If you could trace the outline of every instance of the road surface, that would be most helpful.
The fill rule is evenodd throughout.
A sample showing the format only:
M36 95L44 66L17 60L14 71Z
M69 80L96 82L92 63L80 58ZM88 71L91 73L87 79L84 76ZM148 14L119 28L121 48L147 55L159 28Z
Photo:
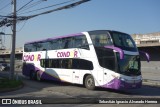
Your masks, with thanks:
M34 81L22 76L20 76L24 83L24 87L18 90L9 92L1 93L0 94L0 98L14 98L18 97L23 98L62 98L160 98L160 87L156 87L147 85L143 85L142 88L138 89L127 90L123 91L119 91L108 89L97 88L96 90L89 90L85 88L81 85L77 85L65 83L61 83L52 81L44 81L40 82L38 81ZM90 106L98 107L98 105L89 104L87 105L77 105L81 107L84 106ZM64 105L67 107L71 107L78 106L74 104L72 105ZM45 106L47 107L51 105L42 105L45 107ZM135 106L140 106L140 104L136 104ZM152 106L155 107L158 105L156 104ZM57 107L61 105L55 105L55 107L57 106ZM103 107L103 105L99 105L101 106ZM126 105L122 106L125 107L125 106Z

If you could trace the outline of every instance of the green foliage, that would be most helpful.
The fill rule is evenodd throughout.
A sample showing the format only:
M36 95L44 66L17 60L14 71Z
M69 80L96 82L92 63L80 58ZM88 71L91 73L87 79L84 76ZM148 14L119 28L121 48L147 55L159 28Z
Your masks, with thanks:
M11 80L4 78L0 78L0 91L1 89L10 88L14 88L19 86L22 85L22 81L20 80L14 80L16 79Z

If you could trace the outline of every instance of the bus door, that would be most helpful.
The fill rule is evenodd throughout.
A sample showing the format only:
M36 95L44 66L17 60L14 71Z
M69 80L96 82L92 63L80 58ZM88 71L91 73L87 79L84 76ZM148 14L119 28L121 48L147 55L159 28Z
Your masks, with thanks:
M111 75L114 71L115 73L117 69L116 60L116 54L113 50L107 49L104 51L103 51L101 55L103 55L99 58L100 66L103 67L103 82L104 84L109 82L110 81L112 77Z

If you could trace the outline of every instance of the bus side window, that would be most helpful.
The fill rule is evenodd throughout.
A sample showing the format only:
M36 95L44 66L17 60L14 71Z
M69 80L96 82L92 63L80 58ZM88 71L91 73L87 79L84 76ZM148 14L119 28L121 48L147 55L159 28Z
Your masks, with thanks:
M49 41L48 44L48 50L54 50L59 49L59 41L55 39L56 40Z
M29 52L33 52L38 50L35 49L37 49L35 43L31 43L33 44L28 44L30 45L29 48Z
M68 64L69 60L67 59L62 59L62 63L61 66L62 64L61 68L65 68L68 69Z
M81 38L78 37L80 36L74 38L74 47L76 48L80 48L80 47L82 43L82 42Z
M61 46L62 44L62 49L74 48L73 47L73 42L71 37L66 38L62 39L62 43Z
M88 70L93 70L93 65L91 61L83 60L84 59L79 59L79 69Z
M44 67L44 59L41 59L40 62L40 66L43 67Z
M91 37L92 41L94 45L94 46L99 47L107 46L108 45L112 45L112 43L111 39L108 34L104 33L105 34L92 34Z
M74 47L73 42L74 44L74 40L73 37L69 37L71 38L68 38L68 48L73 48Z
M24 49L25 52L31 52L32 50L32 44L25 44Z
M46 59L41 59L40 62L40 66L44 68L46 67Z
M74 48L79 48L88 49L89 51L89 47L86 37L83 35L79 36L74 37Z
M79 69L79 60L77 59L71 59L73 60L72 65L72 69Z
M70 69L72 69L72 59L68 59L68 64L67 68Z
M61 38L63 39L59 39L59 43L60 49L64 49L68 47L66 47L67 42L66 38Z
M72 65L72 69L76 69L89 70L93 70L93 65L91 61L89 61L81 59L73 59Z

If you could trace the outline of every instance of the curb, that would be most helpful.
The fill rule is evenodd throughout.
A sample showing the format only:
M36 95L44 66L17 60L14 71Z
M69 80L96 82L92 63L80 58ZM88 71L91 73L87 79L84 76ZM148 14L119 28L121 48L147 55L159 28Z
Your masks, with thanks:
M160 87L160 82L156 82L146 79L144 80L143 80L142 84L145 85L157 87Z

